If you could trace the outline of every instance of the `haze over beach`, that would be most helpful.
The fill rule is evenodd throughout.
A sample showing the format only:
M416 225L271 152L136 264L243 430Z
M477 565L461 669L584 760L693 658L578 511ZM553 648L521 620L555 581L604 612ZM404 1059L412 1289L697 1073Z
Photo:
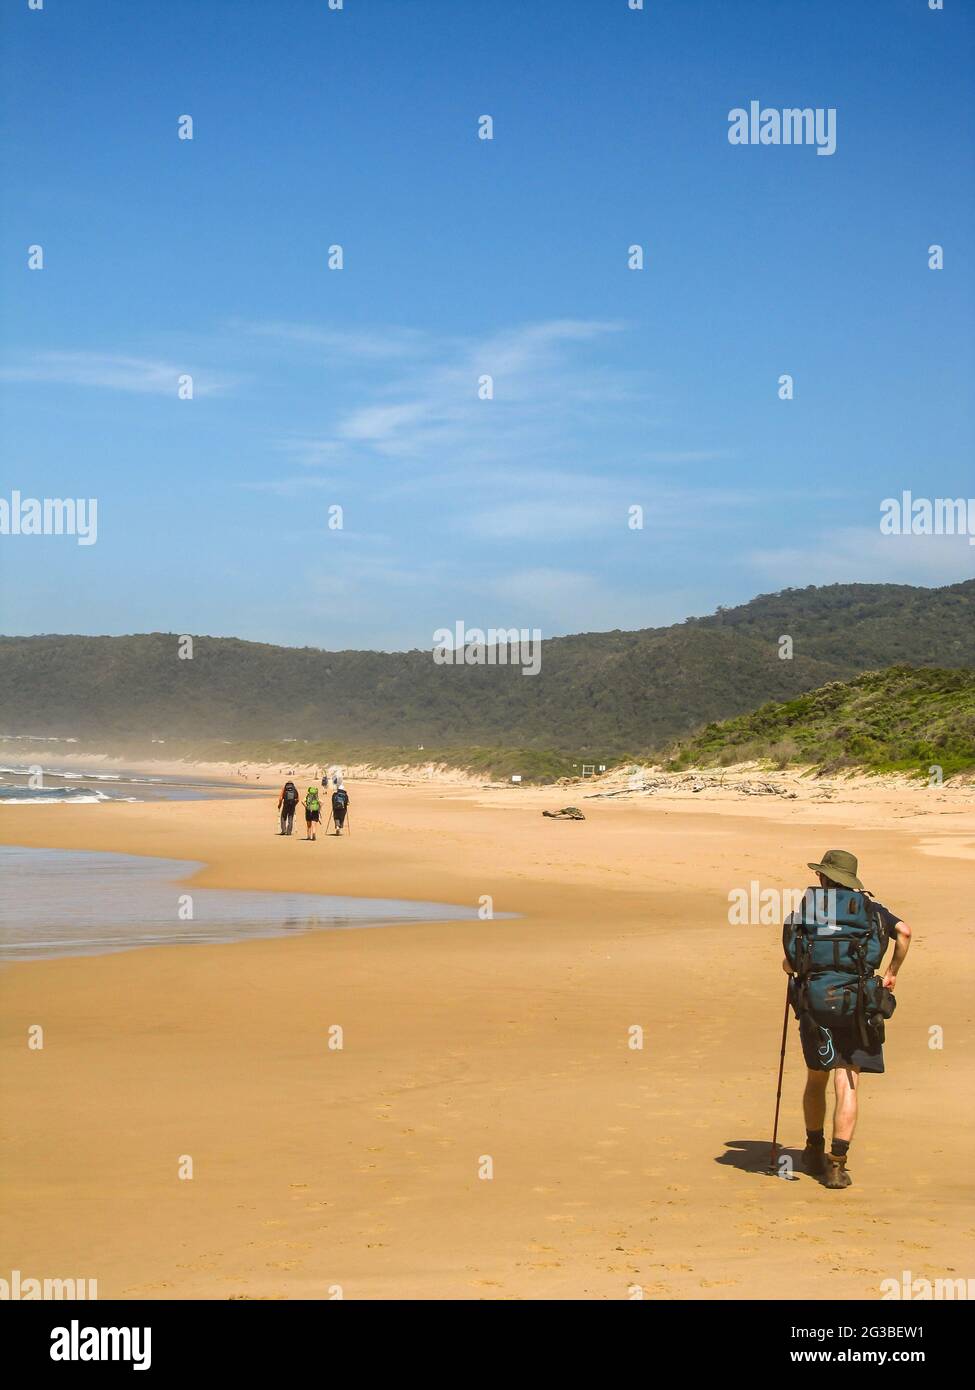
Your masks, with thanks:
M902 1323L936 1336L913 1306L975 1293L970 1183L975 835L975 500L972 493L973 12L961 4L565 3L182 3L11 6L0 19L8 93L1 428L10 466L0 497L0 998L2 1002L0 1295L76 1317L156 1328L157 1354L176 1363L186 1328L239 1345L218 1304L338 1301L663 1301L647 1328L728 1347L756 1337L758 1364L785 1370L813 1337L851 1361L893 1359ZM261 1309L254 1338L292 1337L291 1313Z

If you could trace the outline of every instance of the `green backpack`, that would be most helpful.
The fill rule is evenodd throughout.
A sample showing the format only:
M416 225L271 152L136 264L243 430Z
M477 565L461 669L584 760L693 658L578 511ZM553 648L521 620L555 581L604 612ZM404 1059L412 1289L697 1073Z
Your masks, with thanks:
M798 909L784 921L783 946L787 958L795 973L793 1004L797 1013L808 1013L819 1026L854 1023L864 1046L871 1047L877 1040L879 1013L888 1018L893 1011L893 996L882 988L882 981L875 975L889 943L889 934L881 916L865 893L844 889L808 889Z
M307 791L305 804L308 811L318 811L320 808L318 788L314 787L309 787Z

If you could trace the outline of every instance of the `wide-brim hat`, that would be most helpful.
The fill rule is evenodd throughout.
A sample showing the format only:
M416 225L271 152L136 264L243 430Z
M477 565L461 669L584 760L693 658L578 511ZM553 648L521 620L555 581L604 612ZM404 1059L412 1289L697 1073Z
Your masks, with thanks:
M856 891L864 891L864 885L857 876L858 860L853 854L840 850L828 850L820 863L809 863L808 867L824 875L832 881Z

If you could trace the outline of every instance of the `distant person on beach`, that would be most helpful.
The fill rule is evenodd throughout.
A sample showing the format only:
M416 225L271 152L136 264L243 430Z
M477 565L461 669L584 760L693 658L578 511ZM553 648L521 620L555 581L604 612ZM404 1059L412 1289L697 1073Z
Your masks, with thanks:
M820 863L811 863L821 888L808 890L799 908L787 918L783 929L784 969L790 976L790 999L799 1022L800 1039L807 1070L803 1104L807 1140L801 1161L805 1172L823 1178L825 1187L838 1190L852 1185L846 1163L857 1120L860 1073L883 1073L884 1020L892 1015L895 1005L893 992L911 941L911 927L871 897L858 877L858 858L844 850L829 850ZM830 1153L825 1151L826 1090L831 1071L834 1079L835 1102ZM890 941L895 946L884 975L877 975Z
M337 785L333 792L331 800L332 812L336 828L335 835L341 835L346 819L349 802L348 794L342 785Z
M308 787L304 801L306 825L306 839L316 840L316 828L320 821L320 805L319 792L318 787L313 785Z
M289 780L283 785L278 802L278 809L280 813L281 835L292 835L293 825L296 809L300 799L298 789L293 781Z

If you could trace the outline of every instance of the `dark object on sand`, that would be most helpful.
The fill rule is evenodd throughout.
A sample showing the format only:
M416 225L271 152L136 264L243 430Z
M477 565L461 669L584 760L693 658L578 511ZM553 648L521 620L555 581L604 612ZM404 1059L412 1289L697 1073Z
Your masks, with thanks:
M571 806L557 811L543 811L542 815L550 818L561 819L583 820L586 818L579 808Z

